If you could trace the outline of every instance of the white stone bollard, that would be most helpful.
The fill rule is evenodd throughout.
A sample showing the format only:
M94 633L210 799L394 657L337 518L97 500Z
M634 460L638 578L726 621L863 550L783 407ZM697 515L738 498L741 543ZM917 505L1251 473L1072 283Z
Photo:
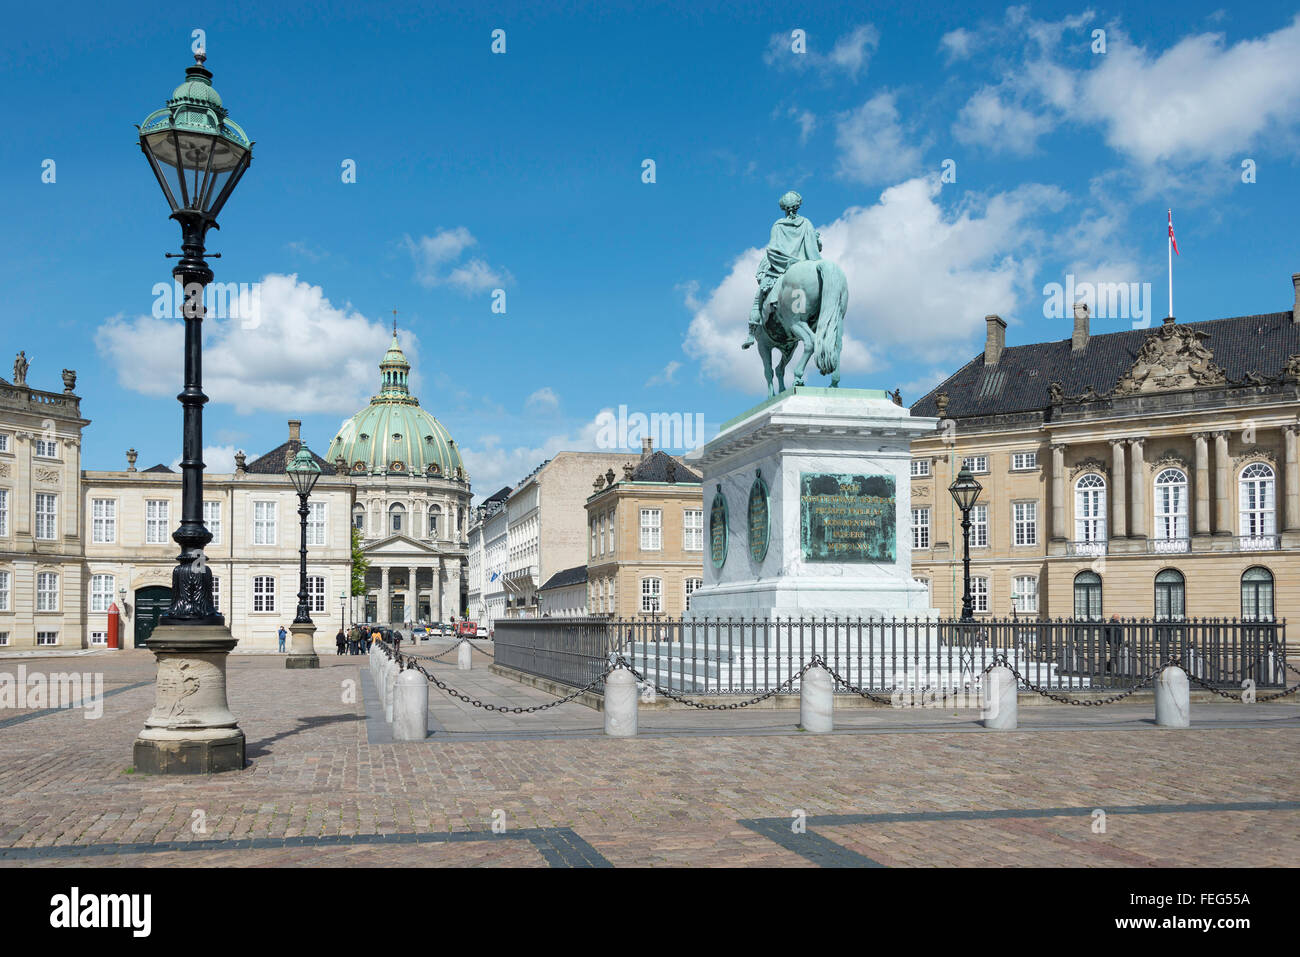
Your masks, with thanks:
M1005 666L996 666L984 674L982 681L983 707L981 716L984 727L997 730L1015 730L1018 725L1018 693L1017 680L1011 669Z
M833 716L834 686L831 677L827 671L819 665L814 665L802 676L800 688L800 725L805 731L813 733L827 733L832 731L834 722Z
M1190 689L1188 675L1181 667L1173 666L1162 671L1155 681L1155 719L1157 726L1165 727L1186 728L1190 726Z
M393 711L394 717L392 729L394 739L401 741L420 741L427 738L428 684L423 675L413 669L406 669L396 680L394 692L395 702Z
M395 661L389 660L385 676L385 690L384 697L385 719L391 726L394 718L395 686L401 670Z
M606 736L631 737L637 735L638 725L638 690L636 680L627 668L619 668L610 673L605 679L604 698L604 728Z
M468 640L462 640L458 647L457 658L457 664L458 670L471 670L472 665L471 658L471 647Z

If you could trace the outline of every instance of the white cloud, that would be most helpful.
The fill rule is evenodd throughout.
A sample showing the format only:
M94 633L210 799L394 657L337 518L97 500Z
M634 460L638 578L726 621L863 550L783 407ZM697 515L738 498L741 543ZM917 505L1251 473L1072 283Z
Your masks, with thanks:
M525 405L529 410L547 412L556 410L559 406L559 398L550 387L544 387L532 393L525 401Z
M846 273L850 293L842 359L845 375L877 372L884 358L923 361L936 367L967 359L983 330L983 315L1013 316L1017 303L1038 292L1032 285L1039 253L1048 239L1032 226L1032 217L1060 210L1067 197L1057 188L1031 184L1000 194L969 199L953 212L939 206L940 184L934 176L909 180L884 191L875 205L851 208L821 230L825 257L838 263ZM739 254L725 278L708 295L700 296L695 288L686 289L686 303L693 312L683 351L700 362L702 375L751 394L765 390L760 361L751 350L740 351L756 286L754 278L761 250L751 249ZM821 381L810 372L809 383Z
M209 319L204 322L204 389L212 402L233 405L238 412L271 411L300 414L327 412L350 414L365 404L378 385L378 364L392 336L389 327L382 321L373 322L349 307L334 307L319 286L299 281L296 274L264 276L260 285L260 320L247 329L239 319ZM119 316L107 319L96 332L97 352L116 370L119 382L126 388L149 396L172 397L182 388L183 321L143 316L129 319ZM417 368L418 338L404 331L401 345ZM418 376L413 374L413 387L418 387Z
M806 144L817 124L817 119L814 113L807 110L801 110L796 107L791 107L788 111L787 116L795 120L799 127L799 141L801 145Z
M235 468L234 456L237 450L234 445L226 445L222 446L204 446L202 453L206 473L230 474L234 472ZM175 472L180 470L181 456L177 456L169 465Z
M827 77L841 73L853 80L867 70L871 57L879 46L880 33L873 25L863 24L837 39L828 54L819 52L814 38L807 38L804 53L795 52L792 31L771 35L763 61L770 66L799 72L814 70Z
M675 359L666 364L662 371L650 377L645 384L647 388L659 385L669 385L674 384L674 379L676 372L681 368L681 363Z
M428 288L443 285L449 285L468 293L505 286L513 279L508 272L492 267L484 259L476 258L456 264L467 249L477 245L477 240L465 226L439 230L435 234L414 240L408 235L403 238L402 244L411 256L415 265L417 282Z
M921 149L905 141L906 133L901 124L893 92L881 92L855 110L840 115L836 122L836 142L840 151L838 170L840 175L868 184L888 182L917 173L922 163Z
M985 146L995 153L1028 154L1034 150L1040 137L1050 132L1056 126L1052 115L1031 110L994 87L985 87L973 95L959 113L953 125L953 133L959 141L967 145Z
M499 436L491 435L481 437L476 444L460 446L460 452L470 474L477 502L507 485L514 486L545 460L552 457L559 451L597 451L597 415L591 420L574 430L552 434L535 445L503 446Z
M974 46L975 37L972 32L964 28L958 28L943 35L940 41L940 47L947 55L949 62L970 56Z

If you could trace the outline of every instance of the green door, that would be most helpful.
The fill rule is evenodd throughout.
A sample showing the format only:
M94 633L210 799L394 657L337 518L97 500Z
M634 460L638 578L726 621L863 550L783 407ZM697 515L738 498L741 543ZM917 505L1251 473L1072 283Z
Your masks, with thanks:
M166 614L170 607L172 594L171 589L163 586L151 586L135 591L135 605L134 645L138 648L145 647L145 643L158 623L159 618Z

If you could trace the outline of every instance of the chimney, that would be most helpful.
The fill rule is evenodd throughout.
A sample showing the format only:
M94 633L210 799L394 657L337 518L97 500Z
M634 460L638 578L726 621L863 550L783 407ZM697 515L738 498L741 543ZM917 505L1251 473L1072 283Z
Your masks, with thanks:
M987 315L986 320L986 326L987 332L985 354L985 365L996 365L999 360L1005 346L1005 338L1006 322L996 315Z
M1300 273L1292 274L1292 279L1295 292L1295 299L1292 314L1292 324L1300 324Z
M652 454L652 438L648 437L643 437L642 439L641 462L647 460Z
M288 420L289 434L289 442L296 447L301 446L301 439L300 435L301 429L301 420L292 419Z
M1073 305L1074 315L1074 326L1071 341L1072 352L1079 352L1087 348L1089 337L1089 308L1086 302L1078 302Z

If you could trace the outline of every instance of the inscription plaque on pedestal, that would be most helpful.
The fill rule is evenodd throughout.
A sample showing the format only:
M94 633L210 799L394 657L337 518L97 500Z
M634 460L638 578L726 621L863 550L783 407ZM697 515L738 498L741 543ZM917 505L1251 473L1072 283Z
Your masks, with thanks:
M748 506L749 551L752 561L756 564L762 564L768 549L770 529L769 489L759 470L751 487Z
M806 473L800 475L801 548L803 561L844 563L891 562L896 561L896 500L894 475Z
M727 556L728 546L727 526L728 522L728 510L726 500L719 484L711 507L709 525L711 561L715 569L720 569L724 564Z

